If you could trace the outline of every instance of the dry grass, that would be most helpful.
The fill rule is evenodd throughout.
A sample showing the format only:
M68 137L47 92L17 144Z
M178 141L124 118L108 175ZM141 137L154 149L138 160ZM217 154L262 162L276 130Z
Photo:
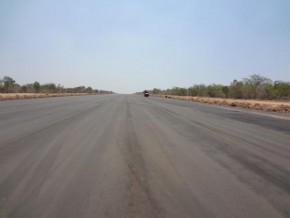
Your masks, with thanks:
M216 98L200 97L180 96L175 96L157 95L160 97L166 97L170 99L174 99L181 100L203 103L220 105L224 105L232 107L238 107L252 109L267 111L279 112L283 112L290 113L290 102L269 101L251 100L246 100L228 99Z
M0 93L0 101L3 100L11 100L24 99L41 98L56 97L73 96L81 96L90 95L86 93L11 93L3 94L5 93Z

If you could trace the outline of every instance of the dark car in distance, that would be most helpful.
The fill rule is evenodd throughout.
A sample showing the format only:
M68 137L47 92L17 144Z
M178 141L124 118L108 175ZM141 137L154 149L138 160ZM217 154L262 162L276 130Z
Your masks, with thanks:
M146 89L143 93L144 93L144 97L149 97L149 93Z

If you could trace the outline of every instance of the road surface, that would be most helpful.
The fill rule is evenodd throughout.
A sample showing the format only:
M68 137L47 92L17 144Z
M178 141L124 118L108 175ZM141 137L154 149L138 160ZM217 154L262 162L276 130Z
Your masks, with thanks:
M232 110L181 101L133 95L109 95L103 96L69 97L8 101L0 102L0 217L38 218L47 217L51 218L114 217L260 217L290 217L290 121L286 114L283 119L269 115L248 112L244 110Z

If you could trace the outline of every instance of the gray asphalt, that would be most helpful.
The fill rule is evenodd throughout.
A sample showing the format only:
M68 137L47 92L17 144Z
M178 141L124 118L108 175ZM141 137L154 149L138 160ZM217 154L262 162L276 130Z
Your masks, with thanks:
M104 217L259 217L290 217L290 121L244 110L232 110L181 101L133 95L109 95L103 96L69 97L8 101L0 101L0 217L38 218L43 217L59 218Z

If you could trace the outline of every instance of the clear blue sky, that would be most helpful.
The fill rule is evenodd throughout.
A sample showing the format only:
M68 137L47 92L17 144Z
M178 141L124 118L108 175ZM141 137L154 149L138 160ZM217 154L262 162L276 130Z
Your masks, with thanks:
M290 0L284 0L163 0L145 0L141 1L133 0L15 0L0 0L0 77L7 75L12 77L20 84L30 83L36 81L43 83L52 82L61 84L67 87L82 85L123 93L131 93L156 87L164 89L175 86L184 87L202 83L207 84L213 83L228 84L234 79L241 79L255 73L276 80L283 80L290 81Z

